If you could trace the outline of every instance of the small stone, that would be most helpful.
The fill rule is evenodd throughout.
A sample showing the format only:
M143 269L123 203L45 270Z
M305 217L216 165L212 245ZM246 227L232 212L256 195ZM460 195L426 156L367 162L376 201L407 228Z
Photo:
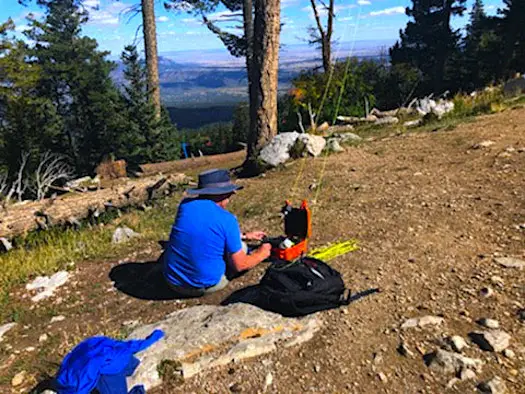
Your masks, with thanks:
M518 312L518 319L523 322L525 322L525 309L520 309Z
M440 317L434 316L423 316L425 317L420 318L418 323L419 327L423 327L429 325L435 325L433 326L441 325L444 321L444 319Z
M473 371L469 369L462 369L459 376L462 381L467 380L472 380L476 379L476 373Z
M504 284L504 279L499 276L495 275L491 277L490 280L492 284L502 287Z
M65 316L61 315L57 316L56 316L51 319L50 323L60 322L65 320Z
M271 372L268 372L265 379L265 389L270 386L272 385L273 381L273 376Z
M12 378L11 384L14 388L15 387L22 385L26 377L26 371L22 371L18 373Z
M486 382L484 382L478 385L478 389L481 393L486 394L503 394L507 392L507 389L505 383L500 377L497 376Z
M494 291L489 287L484 287L486 288L482 288L480 291L481 296L485 298L491 297L494 293Z
M497 329L500 326L498 321L493 319L487 318L483 318L479 320L478 323L479 324L487 328L493 329Z
M495 259L496 263L497 263L503 267L508 268L512 268L521 269L525 268L525 261L516 258L506 257L499 257Z
M0 252L6 252L10 251L13 247L11 242L7 239L3 237L0 237Z
M441 325L444 321L444 319L440 317L434 316L424 316L422 317L409 319L402 324L401 327L403 329L417 327L423 327L431 325L434 326Z
M407 357L411 357L414 355L413 352L412 353L404 342L401 342L398 347L397 350L400 355Z
M6 333L17 325L17 323L8 323L1 326L0 327L0 343L3 339L3 335L6 334Z
M514 359L515 357L515 352L510 349L504 349L502 353L506 358L510 359Z
M485 140L481 142L474 145L473 147L474 149L487 148L495 144L495 142L490 140Z
M387 383L388 381L387 377L384 373L380 372L379 374L378 372L378 377L383 383Z
M139 236L140 235L131 229L125 226L121 226L116 229L112 237L112 242L115 244L122 243L127 241L135 237Z
M318 373L322 370L321 369L320 365L315 365L314 368L314 372Z
M455 377L451 379L450 379L447 384L447 388L450 389L454 387L459 381L460 383L460 379L459 379Z
M32 352L36 350L35 347L28 347L24 349L26 352Z
M473 332L468 335L472 340L475 343L483 350L495 352L500 352L504 350L509 346L511 337L508 333L500 330L492 330L494 331L482 332Z
M238 393L242 392L242 387L240 383L234 383L229 386L230 391L234 393Z
M450 342L452 349L456 352L461 353L464 348L468 347L467 343L463 337L459 336L453 336L450 338Z
M42 343L47 341L48 339L48 335L46 334L42 334L39 338L39 342Z

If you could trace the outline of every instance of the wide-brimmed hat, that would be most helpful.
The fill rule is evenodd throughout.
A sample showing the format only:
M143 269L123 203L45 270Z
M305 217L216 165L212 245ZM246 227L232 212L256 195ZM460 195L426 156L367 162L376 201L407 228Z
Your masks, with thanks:
M227 194L243 188L242 186L236 185L232 182L228 171L221 169L213 169L200 173L198 179L198 188L187 190L187 193L193 195L216 195Z

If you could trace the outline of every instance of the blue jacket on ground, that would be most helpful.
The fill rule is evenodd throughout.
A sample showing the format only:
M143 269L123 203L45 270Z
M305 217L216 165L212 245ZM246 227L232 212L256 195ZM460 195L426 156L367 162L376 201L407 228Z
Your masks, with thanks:
M105 337L94 337L86 339L76 346L64 359L55 380L56 390L59 394L89 394L93 389L97 389L101 394L127 394L126 376L130 376L140 363L133 355L147 348L162 338L165 334L160 330L156 330L144 340L136 340L120 341ZM142 386L137 386L131 391L135 393L145 392Z
M176 286L200 288L206 288L211 287L219 283L226 270L227 255L239 252L242 248L240 227L236 217L231 213L221 207L211 200L196 198L181 201L170 236L169 242L164 255L164 275L169 282Z

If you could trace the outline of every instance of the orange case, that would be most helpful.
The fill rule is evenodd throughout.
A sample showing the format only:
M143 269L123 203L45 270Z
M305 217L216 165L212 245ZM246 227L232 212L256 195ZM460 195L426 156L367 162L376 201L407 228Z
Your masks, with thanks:
M308 246L308 240L311 235L311 212L309 208L306 200L303 200L300 209L305 210L307 221L306 238L299 242L295 245L291 247L286 249L282 249L277 247L272 249L272 254L273 256L283 260L292 261L300 257L307 252ZM287 237L292 237L298 234L286 234ZM286 202L287 205L291 205L288 200ZM285 221L289 219L285 215ZM285 222L285 229L287 227Z

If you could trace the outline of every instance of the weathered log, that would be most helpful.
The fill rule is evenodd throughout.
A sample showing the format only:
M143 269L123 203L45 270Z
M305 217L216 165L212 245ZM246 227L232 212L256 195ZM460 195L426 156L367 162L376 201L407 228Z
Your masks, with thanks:
M83 193L76 193L66 194L55 198L21 204L16 204L8 207L0 213L0 237L12 238L36 229L47 229L52 226L61 225L78 225L79 220L89 217L97 217L108 209L118 209L130 206L138 206L148 201L173 192L179 185L187 183L189 179L183 174L173 174L167 177L151 177L117 182L111 187Z
M155 175L160 173L167 174L174 172L180 172L190 170L200 166L206 166L213 165L218 167L233 162L241 162L246 156L246 150L223 154L206 156L166 162L145 164L139 166L143 176Z

